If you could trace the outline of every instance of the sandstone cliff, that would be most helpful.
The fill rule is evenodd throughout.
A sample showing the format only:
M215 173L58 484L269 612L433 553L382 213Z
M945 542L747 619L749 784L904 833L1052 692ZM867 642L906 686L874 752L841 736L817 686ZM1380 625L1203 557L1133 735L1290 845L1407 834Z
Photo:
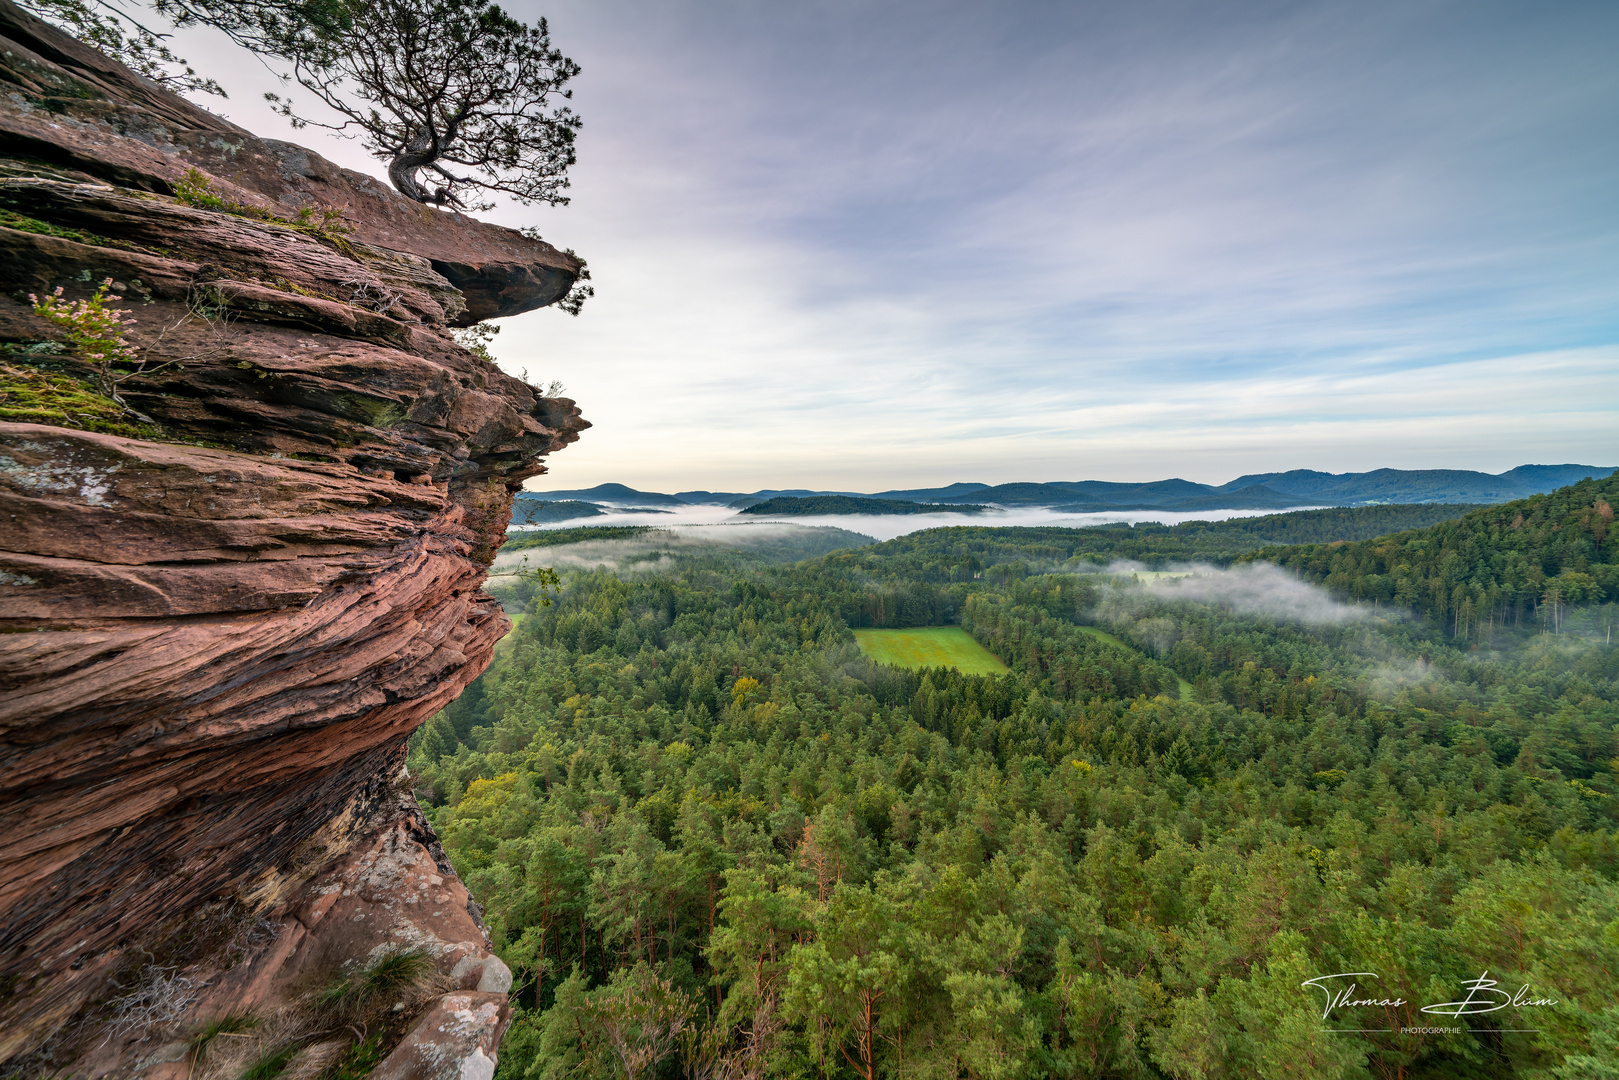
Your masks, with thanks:
M241 1045L296 1035L292 1073L321 1071L320 1023L294 1017L315 981L341 979L399 948L422 948L437 967L389 1020L381 1075L486 1077L504 1020L508 980L424 821L398 783L405 737L481 672L509 621L480 587L520 483L587 426L572 401L544 396L455 344L448 328L544 306L564 296L580 269L573 257L509 230L417 205L296 145L260 139L172 95L0 0L0 631L0 1063L0 1073L181 1076L237 1060L187 1042L205 1023L233 1013L282 1018ZM95 394L91 367L27 299L59 287L79 299L108 277L134 315L129 337L147 368L117 386L128 413Z

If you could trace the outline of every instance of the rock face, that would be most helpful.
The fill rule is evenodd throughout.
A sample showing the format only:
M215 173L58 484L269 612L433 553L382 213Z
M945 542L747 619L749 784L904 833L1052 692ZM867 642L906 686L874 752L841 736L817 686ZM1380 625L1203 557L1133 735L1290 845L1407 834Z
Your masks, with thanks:
M587 426L571 400L546 397L455 344L448 327L533 309L563 297L579 271L577 259L517 233L408 202L377 181L337 168L306 149L260 139L171 95L0 0L0 362L25 392L35 378L86 380L92 371L61 329L35 314L28 293L84 298L107 277L135 315L128 336L146 367L120 382L128 423L101 424L63 404L33 414L0 391L0 413L48 422L0 422L0 839L0 1062L29 1073L182 1075L198 1056L165 1059L151 1039L226 1012L289 1000L294 978L361 962L378 944L353 927L425 947L448 982L420 1021L461 1032L457 1063L492 1057L504 1022L504 985L464 985L468 959L493 972L475 917L412 803L392 791L406 736L482 671L509 621L480 587L521 483ZM151 961L195 912L229 910L269 943L223 975L216 947L169 950L172 971ZM131 975L151 968L202 990L164 1022L93 1031L116 999L128 1013ZM400 1053L450 1060L425 1028L405 1036ZM375 911L322 906L337 884ZM394 1074L425 1077L425 1068L387 1059ZM340 209L344 225L306 211L315 205Z
M382 1044L372 1076L403 1080L489 1080L509 1015L510 970L491 953L475 908L403 783L389 786L378 778L354 795L341 813L302 841L280 867L264 872L226 901L215 900L150 935L137 963L124 965L114 990L67 1025L69 1055L38 1054L20 1060L24 1072L53 1074L70 1057L74 1076L141 1075L156 1080L183 1080L186 1076L236 1078L256 1060L281 1047L296 1050L283 1077L312 1079L342 1056L350 1041L332 1038L332 1028L355 1019L320 1015L309 993L364 968L373 959L409 948L431 958L432 969L417 987L398 990L397 1014L383 1001ZM229 1016L251 1016L257 1024L200 1052L191 1039L210 1022Z

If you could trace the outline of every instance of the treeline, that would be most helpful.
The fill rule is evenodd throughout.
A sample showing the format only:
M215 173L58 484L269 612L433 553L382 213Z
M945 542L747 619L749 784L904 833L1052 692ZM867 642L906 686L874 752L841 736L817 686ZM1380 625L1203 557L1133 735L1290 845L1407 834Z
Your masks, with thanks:
M1570 609L1579 614L1587 633L1601 628L1610 637L1615 611L1591 611L1592 606L1619 602L1619 540L1613 536L1614 503L1619 501L1618 474L1602 480L1586 480L1544 495L1475 511L1457 520L1422 530L1357 542L1260 549L1244 557L1275 562L1348 598L1383 602L1421 612L1455 638L1488 644L1498 628L1530 626L1561 633Z
M513 503L512 525L536 525L605 515L604 511L594 504L575 500L545 501L529 498L519 498Z
M563 546L588 541L613 540L642 536L650 533L674 539L674 534L671 530L642 526L591 526L538 530L527 530L509 535L500 550L508 552L547 547Z
M1298 544L1367 539L1396 532L1423 528L1459 517L1477 508L1475 504L1394 504L1362 507L1340 507L1230 519L1218 522L1189 522L1167 528L1175 536L1191 538L1191 542L1218 540L1234 543L1246 537L1274 544Z
M1072 536L937 532L789 566L768 567L741 554L680 556L662 573L572 572L553 606L532 608L486 675L415 737L410 765L451 856L485 906L497 948L521 977L520 1012L500 1055L500 1078L580 1076L1149 1077L1591 1076L1618 1029L1619 876L1619 652L1542 637L1495 658L1459 650L1411 620L1363 619L1316 627L1230 613L1097 574L1036 573ZM1000 677L879 667L858 653L846 616L876 595L883 619L949 612L1013 669ZM1405 1033L1432 1020L1417 1006L1451 999L1481 972L1558 1004L1482 1015L1461 1035ZM1408 1004L1336 1008L1329 1026L1306 979L1341 971L1376 971ZM966 564L980 562L961 582L907 580L906 568Z
M910 500L886 499L858 496L819 495L805 497L779 496L752 504L741 510L742 514L785 516L834 515L907 515L941 513L975 514L984 512L988 507L974 504L950 505L922 503Z
M1029 572L1058 568L1090 570L1118 561L1135 561L1154 569L1181 562L1228 563L1243 555L1276 545L1364 539L1456 519L1474 508L1466 505L1398 505L1302 511L1214 522L1196 521L1169 526L1154 523L1103 525L1082 528L957 526L914 533L848 555L837 570L866 575L879 582L947 584L986 581L997 585Z

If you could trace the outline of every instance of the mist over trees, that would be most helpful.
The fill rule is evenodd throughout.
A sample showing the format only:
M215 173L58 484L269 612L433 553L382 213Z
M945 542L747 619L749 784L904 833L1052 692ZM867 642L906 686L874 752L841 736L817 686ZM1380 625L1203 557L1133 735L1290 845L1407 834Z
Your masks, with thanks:
M1488 643L1498 628L1536 626L1561 634L1565 608L1572 606L1592 619L1614 620L1613 604L1619 600L1619 560L1614 559L1614 504L1619 501L1619 478L1586 480L1544 495L1476 511L1453 522L1419 532L1351 543L1315 544L1289 550L1263 548L1244 557L1275 562L1348 597L1409 607L1429 617L1456 639Z

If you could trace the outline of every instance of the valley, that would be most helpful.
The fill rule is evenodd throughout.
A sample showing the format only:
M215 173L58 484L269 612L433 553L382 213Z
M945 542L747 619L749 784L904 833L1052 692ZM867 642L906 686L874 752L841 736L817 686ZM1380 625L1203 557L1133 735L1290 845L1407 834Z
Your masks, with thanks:
M413 737L409 768L454 865L485 904L496 951L517 974L519 1011L502 1050L501 1075L542 1078L605 1060L613 1019L657 1001L659 1023L694 1025L700 1036L667 1053L660 1068L819 1073L908 1071L1005 1068L1004 1075L1186 1075L1192 1049L1204 1077L1253 1076L1264 1062L1314 1059L1326 1074L1517 1076L1599 1052L1616 998L1610 928L1619 918L1619 655L1610 644L1619 570L1607 532L1619 478L1608 478L1399 532L1377 531L1411 508L1372 507L1165 526L1066 528L945 527L803 555L833 534L782 524L766 547L710 541L766 526L645 530L592 541L587 527L525 551L561 569L558 592L518 575L496 580L508 609L526 613L483 677ZM1424 1022L1419 995L1482 972L1559 1005L1502 1010L1462 1036L1404 1034ZM1376 971L1404 1005L1335 1007L1328 1032L1303 980L1343 970ZM962 654L988 652L1006 673L974 673Z

